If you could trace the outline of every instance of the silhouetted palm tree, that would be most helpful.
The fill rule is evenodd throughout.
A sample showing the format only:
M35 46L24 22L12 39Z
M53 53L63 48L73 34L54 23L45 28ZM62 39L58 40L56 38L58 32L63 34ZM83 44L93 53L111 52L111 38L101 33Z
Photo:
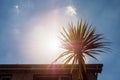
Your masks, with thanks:
M108 47L105 46L107 46L107 42L103 42L102 40L104 39L101 34L96 33L96 29L91 27L92 26L87 26L89 25L85 22L86 23L82 23L82 19L77 25L78 26L73 25L73 23L70 23L68 26L67 31L64 27L63 30L63 32L61 32L62 37L60 38L62 41L62 48L65 49L65 52L64 52L60 55L59 56L54 62L55 62L61 58L66 56L64 63L64 64L68 64L71 63L72 65L71 72L73 72L73 70L76 66L78 69L78 79L83 80L87 80L86 73L85 59L85 55L87 55L97 60L97 59L94 55L105 51L103 50ZM77 67L76 65L77 63Z

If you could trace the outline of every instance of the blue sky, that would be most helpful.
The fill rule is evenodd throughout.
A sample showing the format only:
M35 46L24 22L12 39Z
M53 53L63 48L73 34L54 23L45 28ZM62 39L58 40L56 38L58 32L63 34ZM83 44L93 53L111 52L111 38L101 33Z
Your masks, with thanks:
M99 60L98 62L91 59L88 59L88 63L100 63L104 64L102 74L99 75L98 80L119 80L119 76L120 72L119 68L120 66L120 53L120 46L119 48L120 42L120 36L119 38L120 32L120 1L118 0L0 0L0 64L25 64L23 63L32 64L38 63L42 64L46 64L50 63L59 55L61 51L56 44L60 44L59 43L56 36L58 36L62 26L66 26L68 22L72 21L72 22L76 24L78 20L82 19L81 18L96 27L98 32L104 35L106 39L105 40L113 43L111 45L110 47L112 50L107 53L102 53L101 55L97 56Z

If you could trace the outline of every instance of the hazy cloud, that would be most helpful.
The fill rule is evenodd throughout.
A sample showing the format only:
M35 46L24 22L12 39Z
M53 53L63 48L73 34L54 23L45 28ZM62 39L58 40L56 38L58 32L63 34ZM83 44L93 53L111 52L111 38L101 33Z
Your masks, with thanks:
M75 16L77 14L76 9L75 7L71 6L67 6L66 9L66 14L70 16Z

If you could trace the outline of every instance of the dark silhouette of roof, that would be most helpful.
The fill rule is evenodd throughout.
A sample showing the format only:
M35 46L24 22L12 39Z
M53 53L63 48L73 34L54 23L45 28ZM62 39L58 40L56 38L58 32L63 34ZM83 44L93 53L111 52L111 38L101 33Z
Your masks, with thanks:
M15 72L19 71L20 73L20 71L33 72L42 72L42 73L46 72L44 73L49 72L54 70L56 73L65 73L63 72L67 73L70 72L71 66L71 64L69 64L63 67L63 64L52 64L54 65L48 64L0 64L0 72ZM89 71L92 72L97 73L101 73L103 65L104 64L86 64L87 70L88 73ZM77 68L76 69L77 71Z

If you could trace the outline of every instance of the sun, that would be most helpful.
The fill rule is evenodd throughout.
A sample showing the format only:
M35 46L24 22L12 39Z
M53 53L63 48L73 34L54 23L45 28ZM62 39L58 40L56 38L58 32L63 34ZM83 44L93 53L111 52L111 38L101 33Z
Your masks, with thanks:
M28 49L25 49L26 53L35 54L37 54L41 56L41 54L47 55L51 53L54 54L56 54L60 48L61 44L60 46L60 41L58 37L57 38L57 33L55 33L51 30L43 29L39 27L35 27L37 28L34 28L31 30L29 32L25 38L26 38L24 43L24 47Z
M52 38L54 39L49 39L47 44L48 48L49 49L53 51L57 50L60 46L60 43L58 39L56 38Z

